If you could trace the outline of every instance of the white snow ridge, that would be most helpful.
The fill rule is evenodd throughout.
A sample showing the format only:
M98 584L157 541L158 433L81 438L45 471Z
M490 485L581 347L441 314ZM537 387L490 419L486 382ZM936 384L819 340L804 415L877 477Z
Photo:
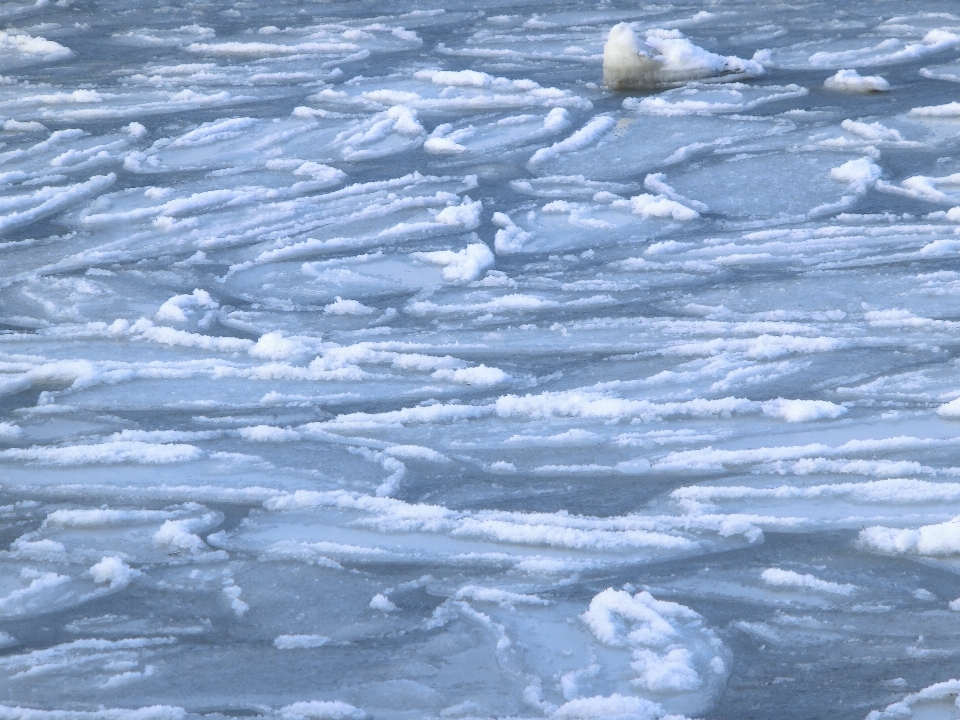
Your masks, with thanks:
M305 0L295 3L3 0L0 12L0 720L406 719L687 720L694 718L957 718L960 537L960 157L960 14L946 2L763 3L744 0L692 3Z

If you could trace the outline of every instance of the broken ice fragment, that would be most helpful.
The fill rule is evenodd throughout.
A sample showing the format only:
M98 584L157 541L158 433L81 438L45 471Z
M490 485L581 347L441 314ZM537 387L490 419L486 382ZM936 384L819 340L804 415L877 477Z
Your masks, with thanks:
M645 48L641 47L632 26L627 23L619 23L612 28L604 47L603 62L603 83L611 90L623 90L652 88L708 78L737 79L762 75L765 71L763 65L756 59L746 60L732 56L725 57L710 52L692 43L676 30L650 29L646 33Z

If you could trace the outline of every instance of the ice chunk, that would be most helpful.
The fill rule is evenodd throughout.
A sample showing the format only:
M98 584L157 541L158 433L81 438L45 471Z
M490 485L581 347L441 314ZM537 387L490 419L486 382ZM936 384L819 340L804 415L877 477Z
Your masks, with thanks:
M368 716L365 712L343 701L304 701L281 707L278 712L286 720L299 720L303 718L311 720L363 720Z
M735 57L723 57L707 51L695 45L675 30L652 29L647 31L645 48L642 48L632 26L627 23L619 23L611 29L604 47L603 62L603 82L609 88L615 90L643 89L686 82L710 77L733 79L764 74L763 64L755 60L745 60Z
M45 187L26 196L20 196L15 206L27 208L0 215L0 232L5 232L30 224L103 192L115 182L117 176L113 173L94 176L87 181L63 187Z
M952 118L960 116L960 102L953 101L942 105L916 107L911 109L908 114L915 117L934 118Z
M780 86L775 85L757 86L734 82L720 86L710 83L689 83L683 87L665 91L655 96L639 98L626 98L622 104L624 109L650 115L675 116L695 114L707 115L724 113L745 112L767 103L794 98L802 97L809 92L806 88L795 84Z
M287 442L299 440L301 437L297 431L289 428L282 428L266 425L260 425L244 428L240 428L237 432L243 439L255 442Z
M535 595L519 593L504 590L473 585L468 585L459 589L455 595L455 599L463 599L486 603L495 603L501 607L512 608L516 605L548 605L549 602Z
M848 189L852 192L862 193L872 183L879 179L882 174L882 169L868 158L861 158L856 160L851 160L838 167L831 169L830 174L831 179L848 185Z
M499 369L481 364L476 367L456 369L439 369L433 373L432 377L461 384L481 386L485 387L500 384L510 379L510 375Z
M282 331L273 331L261 335L257 341L248 351L251 356L258 358L271 359L275 360L293 358L310 350L300 339L285 337Z
M553 716L565 720L657 720L665 715L662 706L649 700L633 696L626 696L615 693L609 696L596 696L570 700L562 705L555 711Z
M273 645L278 649L284 650L295 649L307 649L320 647L329 642L330 638L322 635L311 635L282 635L275 638Z
M514 223L506 213L496 212L491 219L498 228L495 237L494 246L497 254L512 254L522 250L524 242L532 238L531 233L525 231Z
M73 711L37 709L17 706L0 705L0 713L11 720L65 720L65 716L73 720L186 720L188 713L181 707L160 704L151 706L132 709L126 708L102 708L92 711Z
M640 592L631 596L629 592L610 588L595 596L588 609L581 617L597 639L607 646L629 648L632 658L631 667L637 675L632 684L659 695L695 692L717 675L725 674L723 646L711 631L701 627L701 617L689 608L677 603L657 600L649 592Z
M443 266L443 278L450 282L468 282L476 279L486 270L494 266L495 260L494 255L485 243L472 243L462 250L456 251L449 250L413 253L412 257L425 262Z
M183 520L167 520L153 536L153 543L168 550L173 553L178 553L184 551L195 553L207 548L206 543L197 535L190 531L204 527L207 523L205 518L192 518Z
M645 193L630 199L633 213L645 217L671 218L679 221L692 220L700 217L697 212L676 201L660 195L656 196Z
M0 422L0 441L5 441L7 442L15 440L21 436L22 430L17 424L6 422Z
M69 48L41 37L35 37L19 31L12 30L0 30L0 70L4 70L36 63L54 62L72 57L73 53Z
M940 417L948 419L960 419L960 398L957 398L938 407L937 413Z
M114 556L106 556L90 568L89 574L97 584L109 584L110 589L116 589L124 587L130 583L133 578L140 574L140 571L134 569L125 563L122 558Z
M396 105L366 120L359 122L351 128L340 133L334 140L334 144L340 147L343 159L351 161L377 159L413 148L422 144L425 139L426 133L419 121L416 110L402 105Z
M213 300L207 291L200 289L195 289L192 294L177 295L164 302L154 316L156 320L170 322L186 322L189 318L183 309L194 307L212 309L217 309L220 305Z
M917 529L899 529L881 526L874 526L863 529L860 533L859 541L864 547L884 553L901 554L914 554L928 556L942 556L960 553L960 517L956 517L948 522L923 526Z
M615 119L608 115L600 115L593 118L585 125L567 138L548 147L539 150L529 159L529 165L534 166L562 153L581 149L593 143L612 128L616 123Z
M919 42L902 43L893 38L886 39L874 46L850 50L818 51L809 56L808 61L812 67L836 67L844 65L860 67L904 62L960 44L960 36L944 29L934 29L925 33Z
M956 698L960 693L960 680L952 679L932 685L912 694L908 695L901 700L888 706L884 710L873 710L866 716L866 720L899 720L903 718L951 718L956 716L957 712Z
M44 132L47 128L39 122L31 121L23 122L11 119L4 121L2 127L5 132Z
M200 457L202 452L193 445L175 443L163 444L118 440L93 444L56 447L33 446L29 448L13 448L0 451L0 459L20 460L44 465L65 466L75 466L93 464L137 463L142 464L160 464L184 462Z
M806 588L821 592L842 595L849 595L857 590L857 585L825 581L810 574L803 574L777 568L768 568L761 573L761 578L765 583L776 587L797 588Z
M53 592L55 588L71 582L71 577L53 572L40 573L25 567L20 572L21 578L31 581L26 587L14 590L8 594L0 598L0 616L14 616L27 614L41 609L49 602L51 598L56 599L60 591Z
M833 419L839 417L847 412L847 408L828 401L818 400L786 400L781 398L763 403L763 415L781 418L789 422L803 422L825 418Z
M850 93L860 93L885 92L890 90L890 84L881 76L862 76L855 70L846 70L842 69L824 81L824 87L829 90Z
M399 608L386 596L378 592L370 601L369 606L371 609L378 610L385 613L394 612Z

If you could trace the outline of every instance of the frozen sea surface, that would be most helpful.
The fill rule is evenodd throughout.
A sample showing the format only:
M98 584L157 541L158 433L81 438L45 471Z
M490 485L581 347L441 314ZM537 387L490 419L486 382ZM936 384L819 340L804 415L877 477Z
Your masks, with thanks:
M588 2L155 2L13 0L0 5L0 718L4 720L179 720L203 716L305 719L541 718L562 720L960 718L960 631L960 17L954 2L665 3Z

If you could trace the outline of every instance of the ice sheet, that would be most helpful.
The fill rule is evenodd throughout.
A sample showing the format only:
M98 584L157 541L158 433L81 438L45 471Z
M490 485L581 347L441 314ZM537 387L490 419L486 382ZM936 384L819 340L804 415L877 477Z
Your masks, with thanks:
M960 607L960 388L957 379L960 205L958 148L960 17L937 2L899 8L860 3L662 5L505 3L97 4L40 1L0 4L0 718L31 720L178 720L211 716L299 719L503 718L956 718L957 614Z

